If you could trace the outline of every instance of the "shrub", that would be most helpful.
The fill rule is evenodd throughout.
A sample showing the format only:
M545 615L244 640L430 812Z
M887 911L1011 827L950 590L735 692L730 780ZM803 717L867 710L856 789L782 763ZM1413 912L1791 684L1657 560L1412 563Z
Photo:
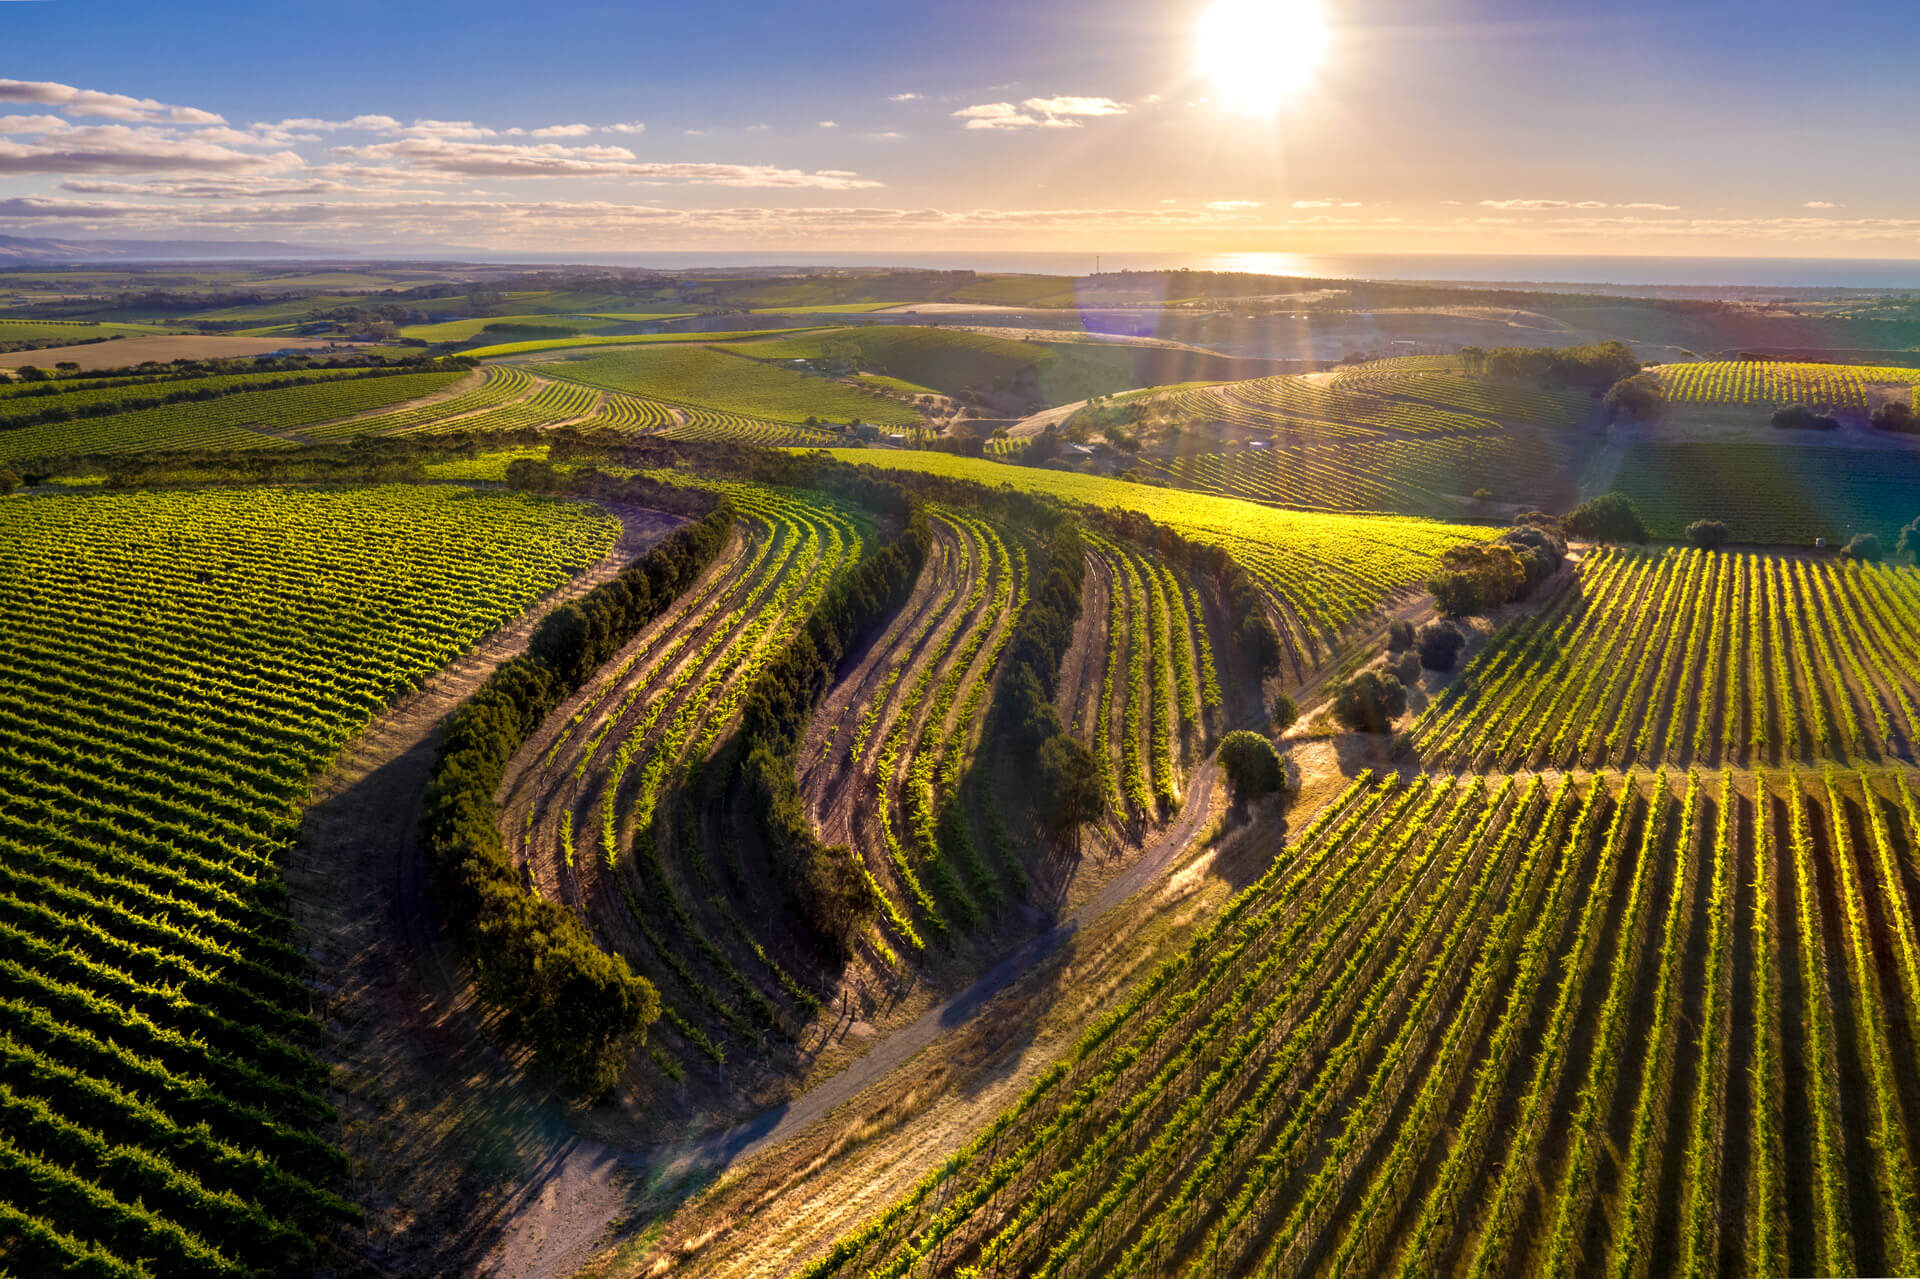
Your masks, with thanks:
M1610 422L1649 422L1659 419L1666 405L1666 394L1663 384L1653 374L1639 373L1614 383L1605 393L1602 403L1606 419Z
M1397 677L1390 673L1367 670L1336 686L1333 699L1333 711L1336 719L1352 731L1379 733L1387 732L1393 723L1406 709L1406 690Z
M1579 505L1564 518L1563 525L1569 535L1604 542L1645 542L1649 536L1637 506L1626 494L1611 492L1591 499Z
M1097 759L1087 747L1072 736L1063 733L1045 739L1037 757L1043 814L1049 829L1059 836L1070 836L1082 826L1099 818L1104 808L1104 797Z
M1292 696L1283 693L1276 696L1270 714L1270 721L1276 734L1285 732L1298 722L1300 715L1298 704Z
M505 483L510 489L532 492L554 492L560 485L560 476L548 461L523 458L510 461L505 468Z
M1496 543L1468 544L1451 548L1441 557L1441 569L1428 583L1443 615L1464 616L1497 607L1518 597L1528 586L1528 568L1513 545Z
M1901 530L1896 546L1897 555L1907 559L1920 558L1920 517Z
M1853 536L1841 552L1845 557L1864 562L1879 562L1884 554L1882 544L1877 536L1863 533Z
M1404 652L1413 646L1415 635L1414 628L1411 622L1403 619L1396 619L1389 623L1387 630L1388 651L1392 653Z
M1839 428L1840 422L1832 416L1816 413L1806 406L1797 404L1776 409L1770 417L1770 423L1775 429L1790 430L1833 430Z
M1708 550L1718 549L1730 540L1730 531L1725 523L1717 520L1703 519L1695 521L1687 526L1686 533L1687 540L1695 547Z
M1422 627L1419 634L1419 663L1427 669L1438 671L1452 670L1465 643L1465 637L1461 631L1449 622L1441 621Z
M1421 655L1411 650L1400 655L1387 666L1401 682L1403 686L1411 687L1421 678L1422 662Z
M1896 402L1890 402L1874 410L1870 417L1870 424L1877 429L1902 433L1920 433L1920 418L1911 406Z
M22 477L9 467L0 466L0 496L12 495L23 485Z
M1265 737L1249 731L1241 730L1229 733L1222 740L1219 753L1234 803L1238 805L1284 789L1285 777L1278 754L1270 741Z

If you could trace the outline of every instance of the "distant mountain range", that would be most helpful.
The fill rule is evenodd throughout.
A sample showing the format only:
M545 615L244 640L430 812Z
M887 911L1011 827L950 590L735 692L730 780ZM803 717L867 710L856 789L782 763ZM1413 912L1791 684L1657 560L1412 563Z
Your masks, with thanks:
M33 263L228 261L238 260L339 258L353 255L340 249L272 241L132 240L101 240L32 238L0 234L0 266Z

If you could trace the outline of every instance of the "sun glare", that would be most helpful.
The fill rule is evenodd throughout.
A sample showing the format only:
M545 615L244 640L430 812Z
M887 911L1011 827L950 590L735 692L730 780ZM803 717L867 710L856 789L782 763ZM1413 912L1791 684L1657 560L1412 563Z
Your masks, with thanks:
M1321 0L1218 0L1201 17L1197 35L1199 70L1213 83L1220 102L1231 109L1250 112L1270 112L1308 87L1330 44L1330 33Z

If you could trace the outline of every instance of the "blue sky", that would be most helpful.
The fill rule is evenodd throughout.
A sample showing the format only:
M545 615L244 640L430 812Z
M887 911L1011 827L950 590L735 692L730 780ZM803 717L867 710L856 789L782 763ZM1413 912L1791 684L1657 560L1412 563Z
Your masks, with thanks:
M1077 249L1275 252L1409 251L1698 253L1920 257L1920 176L1912 162L1920 36L1909 5L1880 0L1824 5L1708 0L1599 6L1505 0L1320 0L1331 35L1327 54L1299 89L1269 111L1226 110L1227 85L1196 62L1194 28L1213 0L797 6L762 3L144 4L1 0L0 233L263 238L395 248L439 244L494 249Z

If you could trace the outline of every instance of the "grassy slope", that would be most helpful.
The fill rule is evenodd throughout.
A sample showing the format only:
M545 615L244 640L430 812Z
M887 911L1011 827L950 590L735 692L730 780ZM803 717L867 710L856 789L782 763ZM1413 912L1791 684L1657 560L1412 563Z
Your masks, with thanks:
M919 420L919 414L900 402L865 393L820 377L760 363L701 344L678 343L585 356L541 368L547 372L633 394L785 422L803 422L809 415L838 423L856 419L883 424L907 425Z

